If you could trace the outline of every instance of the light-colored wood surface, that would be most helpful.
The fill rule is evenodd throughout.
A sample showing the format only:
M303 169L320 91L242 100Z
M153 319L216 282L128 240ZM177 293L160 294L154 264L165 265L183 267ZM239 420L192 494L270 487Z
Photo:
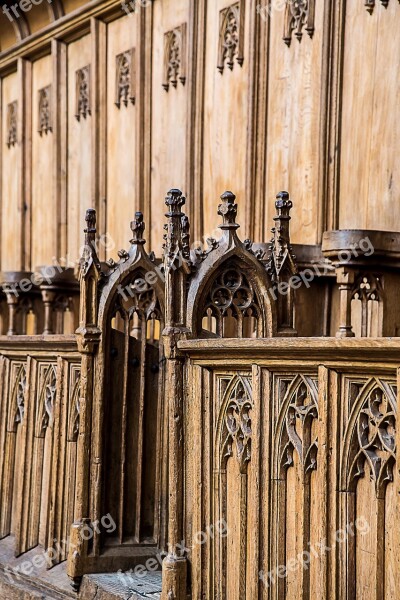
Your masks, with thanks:
M19 155L25 174L19 186L19 202L11 201L13 190L4 189L3 211L8 228L23 229L12 241L14 259L3 254L2 270L48 262L62 250L78 257L80 237L78 223L89 204L99 209L99 234L109 233L118 248L126 246L129 233L123 223L128 222L139 207L145 212L150 247L160 254L165 193L173 186L189 192L188 205L195 240L213 234L215 209L220 194L228 187L237 194L242 234L267 243L273 214L273 199L278 190L288 188L293 199L292 242L307 244L320 243L323 231L337 227L400 230L396 196L399 177L396 159L400 136L397 114L399 75L398 28L400 6L393 0L385 8L378 1L371 14L362 2L316 3L312 37L301 27L301 41L293 37L289 46L282 40L286 12L279 5L270 14L255 3L220 0L216 3L162 0L126 13L118 2L112 0L86 8L66 2L65 17L51 21L40 35L43 13L36 9L29 12L33 35L23 38L21 47L29 56L23 69L33 77L31 98L25 93L24 127L35 126L38 84L42 80L52 84L57 115L57 131L38 140L36 135L20 137L20 146L2 152L4 174ZM136 49L136 103L115 107L116 56L132 48ZM187 31L178 61L186 80L165 90L166 36L184 26ZM73 112L76 104L75 71L84 63L91 65L92 116L77 122ZM224 31L223 16L232 5L242 12L236 24L238 48L234 49L231 70L227 54L219 66ZM10 48L0 55L0 72L5 100L13 84L15 98L23 99L21 66L19 83L10 84L20 51ZM53 45L53 75L45 66L49 42L56 34L68 55ZM3 47L9 46L13 34L7 26L1 34ZM60 234L55 240L48 221L54 217ZM68 202L57 178L66 179ZM45 236L36 235L41 224L50 232ZM2 115L4 144L6 109L3 101ZM115 250L104 250L101 257L116 256ZM2 186L17 186L14 178ZM68 105L68 126L64 121ZM46 216L39 214L46 205Z

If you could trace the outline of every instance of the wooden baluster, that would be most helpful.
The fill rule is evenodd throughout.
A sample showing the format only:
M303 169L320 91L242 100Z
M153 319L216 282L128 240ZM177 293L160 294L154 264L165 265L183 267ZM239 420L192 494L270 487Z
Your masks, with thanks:
M339 287L340 297L340 324L336 336L340 338L353 337L355 335L352 329L351 316L351 306L352 292L355 276L354 271L343 267L338 267L336 271L337 281Z

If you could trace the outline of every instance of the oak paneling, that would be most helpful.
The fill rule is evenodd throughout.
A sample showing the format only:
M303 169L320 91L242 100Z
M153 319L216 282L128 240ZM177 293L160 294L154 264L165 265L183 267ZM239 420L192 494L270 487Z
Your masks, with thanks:
M398 116L398 109L400 94L400 54L396 45L400 15L400 3L391 1L386 9L377 1L372 15L367 11L363 3L347 2L345 28L343 81L343 98L341 143L340 228L362 227L367 229L398 230L400 226L400 207L398 202L400 175L400 169L397 158L400 139L400 126Z
M138 205L135 196L135 183L139 166L136 162L136 107L129 99L126 106L122 101L120 107L116 107L116 57L121 54L136 47L137 15L130 15L119 19L109 24L107 28L108 41L107 46L107 180L107 205L106 228L117 247L109 253L115 258L117 249L128 247L130 236L129 224L133 217ZM134 56L132 67L136 67L136 56ZM137 92L138 87L133 86L133 94Z
M33 268L37 266L51 263L57 248L57 208L56 201L53 195L53 178L52 169L54 157L53 133L54 121L54 110L57 110L57 105L54 101L54 88L52 84L52 57L49 55L34 62L32 68L32 192L31 215L32 227L31 231L32 245L31 263ZM46 132L44 128L39 134L40 125L39 118L39 90L51 86L50 109L50 125L51 129Z
M76 116L77 108L76 72L81 69L91 64L91 40L89 34L69 45L68 52L68 168L67 239L67 245L69 257L72 261L79 260L79 250L83 242L83 227L86 209L90 207L91 201L91 174L92 140L91 136L92 116L87 114L86 118L80 115L79 122ZM92 82L90 81L90 92L92 89Z
M178 79L175 87L170 81L168 90L163 89L166 54L165 45L165 34L179 27L183 24L187 27L189 15L189 3L185 0L174 1L169 0L162 2L153 3L153 41L152 64L152 118L151 201L151 228L152 248L159 256L161 252L165 206L164 200L167 191L172 188L178 188L186 193L186 180L185 165L187 148L186 143L188 88L187 80L183 85L179 79L182 75L185 67L185 74L187 78L188 43L187 36L182 44L179 59Z
M17 100L20 112L21 100L18 88L18 76L16 72L2 79L2 138L1 142L2 148L2 168L1 191L2 203L1 236L1 267L3 271L21 268L20 260L21 244L21 214L18 195L21 174L19 166L21 151L21 122L17 116L17 144L7 147L7 117L8 105Z
M291 238L294 243L314 244L318 242L318 227L319 211L322 210L324 200L319 193L320 187L319 175L320 164L324 159L320 144L321 129L323 125L322 116L327 109L322 105L323 65L323 32L325 3L315 2L315 29L312 40L303 27L300 43L293 34L289 48L283 41L285 11L276 9L272 11L270 21L268 76L269 80L267 116L265 211L266 218L264 239L268 239L268 234L274 213L274 195L281 190L289 190L294 203L291 226Z
M248 86L250 65L249 56L249 15L244 13L244 61L241 67L235 55L232 71L225 62L222 75L217 69L220 22L220 11L236 3L225 0L210 0L207 5L204 113L204 159L203 172L204 208L204 235L210 236L214 228L216 213L220 194L227 190L234 192L238 198L239 206L238 221L242 227L241 236L246 238L247 226L245 219L246 152L246 138L249 121L248 109L249 95ZM248 8L248 2L242 4Z

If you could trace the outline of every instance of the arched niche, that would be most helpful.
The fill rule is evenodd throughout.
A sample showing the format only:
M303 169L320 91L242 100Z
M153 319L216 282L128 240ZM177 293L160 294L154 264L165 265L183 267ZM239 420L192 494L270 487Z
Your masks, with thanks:
M208 251L197 251L197 267L188 291L187 308L187 326L195 338L204 337L271 337L277 334L277 308L273 296L273 286L265 266L256 256L251 249L252 243L248 240L241 242L236 232L239 226L235 221L237 206L234 202L236 197L229 191L222 195L218 213L223 216L222 236L218 241L213 239L208 240L209 247Z
M2 52L14 45L17 41L16 31L13 27L11 23L3 12L0 11L0 52Z
M101 332L101 340L94 367L96 383L94 395L95 404L100 408L100 420L95 422L101 442L101 452L103 464L101 514L112 514L117 526L113 533L103 538L102 545L106 547L118 545L162 544L164 537L160 511L163 483L166 477L165 466L161 453L165 414L162 396L164 355L161 335L164 327L164 286L160 271L144 250L141 233L133 240L129 252L119 251L120 262L109 261L99 298L98 327Z

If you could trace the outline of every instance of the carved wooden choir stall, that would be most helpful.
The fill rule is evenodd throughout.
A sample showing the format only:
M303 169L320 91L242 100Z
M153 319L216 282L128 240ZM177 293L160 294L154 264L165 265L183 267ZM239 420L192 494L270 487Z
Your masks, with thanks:
M163 554L161 599L212 598L337 598L389 598L398 587L400 473L397 456L397 372L400 362L400 343L394 339L296 338L293 282L299 278L289 236L291 200L286 192L278 193L272 242L266 251L238 238L234 193L223 193L219 207L221 238L208 240L207 249L191 246L188 219L182 210L185 200L179 190L171 190L165 200L168 208L163 261L145 251L143 214L137 212L131 224L132 235L130 251L120 250L118 261L99 262L96 249L96 212L87 210L84 248L80 264L80 315L76 337L52 335L44 344L42 336L2 338L0 366L1 395L1 538L14 533L17 556L39 545L55 548L52 565L67 560L67 571L77 592L85 573L127 571ZM110 515L117 526L110 531L99 525L104 515ZM69 552L54 541L69 538Z

